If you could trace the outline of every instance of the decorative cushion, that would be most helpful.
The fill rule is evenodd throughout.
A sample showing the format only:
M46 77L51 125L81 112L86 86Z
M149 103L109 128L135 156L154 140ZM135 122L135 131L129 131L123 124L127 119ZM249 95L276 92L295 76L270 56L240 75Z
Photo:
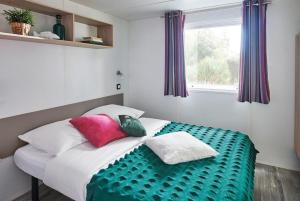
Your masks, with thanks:
M163 161L167 164L176 164L206 158L216 156L218 155L218 152L205 143L186 132L175 132L151 138L146 141L146 145Z
M144 111L139 110L132 108L129 107L112 104L111 104L103 106L99 107L98 107L87 112L83 115L90 115L105 114L109 116L118 122L119 122L119 115L127 115L131 116L135 118L140 118L144 113Z
M75 146L87 141L85 137L80 134L77 129L76 129L69 123L69 119L60 121L49 124L43 126L30 131L24 134L19 136L20 139L28 143L34 147L50 154L51 155L58 155L70 149Z
M133 117L126 115L119 115L120 123L123 130L124 131L126 132L128 136L137 137L141 137L146 136L146 131L144 127L139 120Z
M90 143L96 147L100 147L105 145L115 140L123 138L127 136L121 129L120 125L117 122L107 115L101 114L103 115L88 115L75 118L73 118L70 122L73 126L79 130L88 140Z

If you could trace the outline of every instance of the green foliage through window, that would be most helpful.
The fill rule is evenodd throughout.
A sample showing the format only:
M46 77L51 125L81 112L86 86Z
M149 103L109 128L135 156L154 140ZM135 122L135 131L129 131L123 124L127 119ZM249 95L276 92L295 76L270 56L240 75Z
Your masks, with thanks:
M241 25L236 25L232 26L226 26L203 28L185 30L185 49L186 71L189 88L229 89L236 89L238 85L238 77L239 67L240 51Z

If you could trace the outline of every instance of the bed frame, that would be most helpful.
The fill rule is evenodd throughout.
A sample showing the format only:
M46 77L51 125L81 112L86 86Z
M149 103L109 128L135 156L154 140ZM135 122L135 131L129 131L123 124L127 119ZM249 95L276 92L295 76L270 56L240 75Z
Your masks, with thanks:
M53 108L30 113L15 116L6 118L0 119L0 126L1 130L0 135L0 159L2 159L13 155L16 150L26 144L18 139L18 136L28 131L47 124L54 122L81 115L91 109L101 106L109 104L114 104L123 105L123 94L114 95L105 97L72 104L62 106ZM32 176L32 201L39 201L39 190L38 179Z
M39 201L39 179L36 178L32 176L31 179L31 184L32 188L31 193L32 197L32 201Z

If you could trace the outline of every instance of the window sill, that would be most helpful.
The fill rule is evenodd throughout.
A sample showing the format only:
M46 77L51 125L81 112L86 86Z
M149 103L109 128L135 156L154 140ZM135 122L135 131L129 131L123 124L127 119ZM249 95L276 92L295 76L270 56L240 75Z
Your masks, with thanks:
M234 90L218 89L213 89L197 88L190 88L189 87L188 92L193 93L209 93L224 94L229 94L236 95L238 92L238 90Z

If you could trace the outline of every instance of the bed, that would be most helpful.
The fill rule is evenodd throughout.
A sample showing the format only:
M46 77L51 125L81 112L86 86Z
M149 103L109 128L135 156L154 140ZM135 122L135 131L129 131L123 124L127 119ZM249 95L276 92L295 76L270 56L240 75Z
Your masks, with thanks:
M18 167L29 174L43 181L48 186L75 200L100 201L127 201L150 200L168 200L235 201L253 201L253 186L256 151L254 145L247 136L241 133L225 130L159 120L154 119L142 118L143 124L149 133L160 135L177 131L185 131L208 144L221 153L217 157L174 165L166 165L148 148L143 143L143 139L133 138L121 139L99 149L95 149L86 142L64 153L58 157L52 157L42 153L29 145L18 149L15 155L15 161Z

